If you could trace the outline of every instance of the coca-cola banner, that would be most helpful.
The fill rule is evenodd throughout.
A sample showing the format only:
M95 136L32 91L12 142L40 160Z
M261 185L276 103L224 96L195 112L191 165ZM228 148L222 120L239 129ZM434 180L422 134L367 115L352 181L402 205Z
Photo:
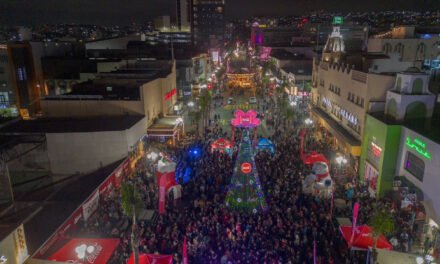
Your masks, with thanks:
M96 192L84 203L82 207L83 209L83 215L84 221L87 221L92 214L96 211L99 205L99 193L98 191L94 191Z
M88 264L103 264L107 263L110 258L115 250L119 243L119 239L99 239L79 238L75 238L67 242L64 246L51 256L47 260L56 261L69 263ZM93 247L93 249L88 249L92 252L87 252L87 247Z

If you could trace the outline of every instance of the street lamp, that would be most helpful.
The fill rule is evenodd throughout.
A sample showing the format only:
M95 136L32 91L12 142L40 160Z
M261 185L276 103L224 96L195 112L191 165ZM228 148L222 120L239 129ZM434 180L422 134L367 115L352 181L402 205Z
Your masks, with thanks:
M75 251L77 254L78 259L82 259L84 262L84 264L86 264L87 260L87 254L90 254L94 252L95 248L94 246L88 246L84 244L79 245L81 246L76 247Z
M194 106L194 102L190 101L190 103L189 101L187 105L190 107L193 107Z
M308 119L304 119L306 120L304 121L306 125L312 125L313 124L313 120L309 118L306 118Z
M339 167L343 167L341 166L347 164L347 161L348 163L347 159L343 156L340 156L336 157L336 162L338 163Z
M436 264L432 261L434 261L434 257L432 255L427 254L424 258L421 256L416 257L416 263L419 264Z
M183 118L180 117L176 119L175 123L178 124L183 123Z
M290 104L292 106L296 106L297 105L296 101L291 101Z

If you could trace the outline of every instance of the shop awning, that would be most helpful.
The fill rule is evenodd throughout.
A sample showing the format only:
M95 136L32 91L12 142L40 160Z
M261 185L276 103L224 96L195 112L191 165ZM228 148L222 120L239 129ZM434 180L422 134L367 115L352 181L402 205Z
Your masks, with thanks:
M77 249L82 245L93 246L94 250L86 255L86 260L85 264L106 264L109 260L119 243L119 239L104 239L82 238L75 238L72 239L54 254L48 258L48 260L55 261L72 263L72 261L76 261L79 259L78 255L78 251L81 251L83 249Z
M328 114L323 110L317 107L312 108L312 113L319 118L322 122L323 126L333 134L338 140L349 146L349 150L352 156L360 156L361 152L361 141L348 132L339 122L335 120Z

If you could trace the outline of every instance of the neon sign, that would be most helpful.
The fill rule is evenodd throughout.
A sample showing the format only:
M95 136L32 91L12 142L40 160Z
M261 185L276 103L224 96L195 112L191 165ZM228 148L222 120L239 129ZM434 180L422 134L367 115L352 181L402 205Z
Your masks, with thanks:
M344 21L344 18L341 16L335 16L334 18L333 16L332 24L335 25L342 25Z
M426 143L422 142L421 140L416 138L412 140L410 137L407 137L406 139L406 143L405 143L407 147L413 149L418 153L424 157L428 159L431 159L431 155L426 149Z

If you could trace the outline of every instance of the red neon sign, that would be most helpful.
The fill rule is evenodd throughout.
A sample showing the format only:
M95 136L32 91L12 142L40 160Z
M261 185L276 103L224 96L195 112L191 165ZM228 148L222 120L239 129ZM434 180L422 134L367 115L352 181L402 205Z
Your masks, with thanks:
M166 93L165 98L165 100L170 100L177 92L176 88L173 88L170 92Z
M382 152L382 148L381 148L373 142L371 142L371 149L374 155L374 156L378 157L380 156Z

